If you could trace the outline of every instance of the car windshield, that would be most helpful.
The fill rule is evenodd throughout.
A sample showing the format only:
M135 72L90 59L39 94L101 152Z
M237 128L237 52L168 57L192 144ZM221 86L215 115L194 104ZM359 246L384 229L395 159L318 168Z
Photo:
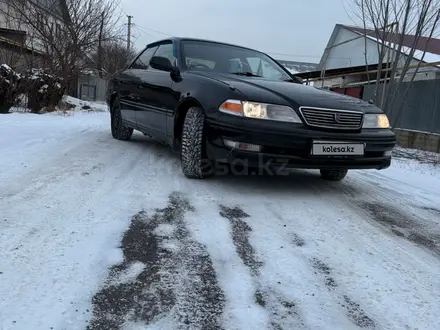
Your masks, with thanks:
M240 47L214 43L197 41L183 41L183 56L185 64L188 70L196 70L209 71L221 73L228 73L246 76L251 76L264 78L272 80L287 81L291 81L292 77L287 74L277 63L268 56L263 53Z

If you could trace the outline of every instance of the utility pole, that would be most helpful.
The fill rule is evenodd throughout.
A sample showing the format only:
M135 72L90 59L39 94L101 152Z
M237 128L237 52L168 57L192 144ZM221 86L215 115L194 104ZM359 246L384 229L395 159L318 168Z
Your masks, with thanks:
M128 23L127 40L127 51L130 51L131 45L131 30L132 20L133 16L127 15L128 19Z
M101 18L101 22L99 35L98 52L98 68L99 76L101 79L103 75L102 72L102 38L104 22L104 17L105 13L103 12L102 11Z

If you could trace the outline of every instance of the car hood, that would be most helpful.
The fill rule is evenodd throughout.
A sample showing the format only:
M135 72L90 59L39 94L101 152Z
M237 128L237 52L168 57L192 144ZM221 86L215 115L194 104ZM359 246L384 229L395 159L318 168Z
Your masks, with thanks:
M239 76L228 74L205 72L191 72L193 74L217 80L227 84L235 88L244 94L251 101L288 105L298 109L301 106L335 109L356 111L366 113L382 113L381 109L374 105L356 98L351 97L337 93L297 83L268 80L263 78Z

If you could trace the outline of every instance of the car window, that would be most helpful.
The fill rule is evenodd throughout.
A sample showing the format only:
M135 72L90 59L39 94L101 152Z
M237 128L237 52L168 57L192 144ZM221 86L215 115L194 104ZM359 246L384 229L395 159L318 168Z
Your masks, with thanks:
M187 67L196 69L197 68L204 68L208 67L210 69L214 69L216 63L212 61L201 59L186 57L186 65Z
M250 65L247 61L243 60L240 58L229 59L228 70L228 72L232 73L235 72L252 72L252 69Z
M265 54L254 50L230 45L216 43L187 40L182 43L182 53L185 65L188 70L198 70L211 71L223 73L251 73L260 77L272 80L279 80L283 81L290 80L293 78L285 72L284 68Z
M174 45L171 43L167 43L169 44L165 44L159 45L159 46L155 54L153 55L156 56L165 57L169 59L172 64L175 64L176 60L176 58L174 54Z
M155 47L149 48L146 49L137 59L132 65L130 68L133 69L147 69L150 61L151 59L158 47L156 45Z
M277 80L282 78L282 75L279 69L272 64L265 60L257 57L247 57L246 59L248 64L249 64L252 73L257 75Z

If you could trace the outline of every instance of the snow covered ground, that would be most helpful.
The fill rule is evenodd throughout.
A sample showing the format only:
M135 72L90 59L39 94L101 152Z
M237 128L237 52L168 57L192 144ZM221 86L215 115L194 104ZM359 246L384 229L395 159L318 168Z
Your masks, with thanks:
M77 113L73 116L14 114L0 115L0 329L134 329L277 329L440 329L440 168L433 154L425 164L423 155L398 149L398 157L388 171L351 171L345 181L336 183L322 181L316 171L295 170L289 177L223 176L201 181L185 179L180 170L179 158L167 148L138 133L128 142L113 140L110 133L108 112Z
M108 111L108 107L105 102L91 102L78 99L70 96L64 95L59 105L55 108L56 110L53 114L62 115L74 115L81 112L104 112ZM31 111L26 108L27 104L27 97L23 94L19 96L20 101L18 106L10 109L10 113L27 113Z

